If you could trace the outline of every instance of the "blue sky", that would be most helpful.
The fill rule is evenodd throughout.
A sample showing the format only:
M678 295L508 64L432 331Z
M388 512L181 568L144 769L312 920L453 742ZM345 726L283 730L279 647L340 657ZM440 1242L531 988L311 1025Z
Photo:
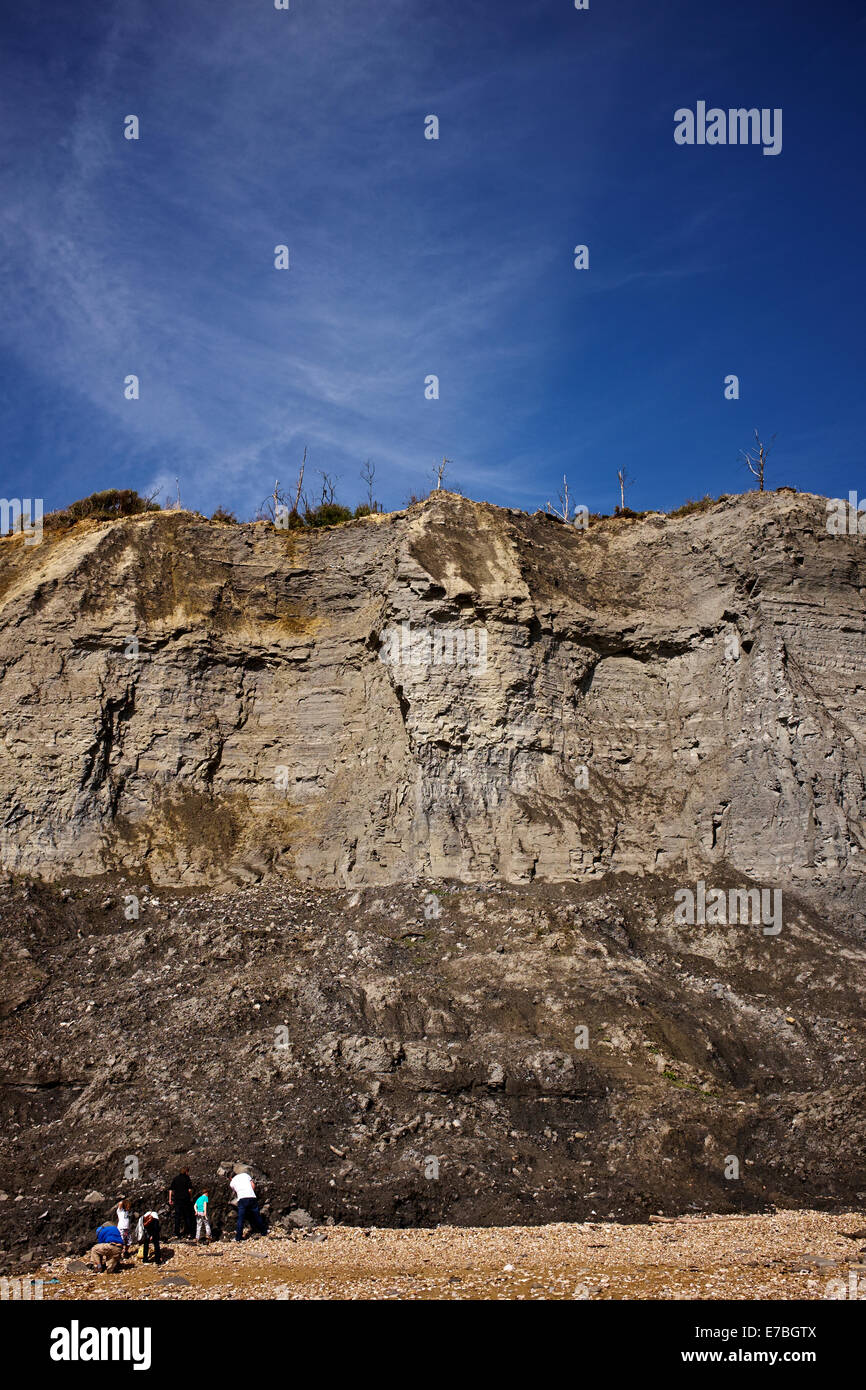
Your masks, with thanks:
M426 489L435 460L447 453L452 480L468 495L531 510L555 498L564 471L576 500L611 511L620 466L635 476L631 505L671 508L689 496L747 489L753 481L736 459L756 428L777 438L767 481L835 495L864 490L864 194L866 13L859 0L728 0L594 0L581 12L568 0L293 0L287 13L268 0L34 0L5 8L0 26L0 111L4 196L0 205L2 496L42 496L48 509L109 485L173 492L179 474L183 504L209 512L221 504L250 517L277 478L290 481L306 444L311 487L325 468L347 502L361 501L363 460L377 464L377 496L389 508ZM783 109L783 150L675 145L674 110L696 104ZM274 269L274 245L290 246L291 269ZM590 269L574 270L573 246L589 245ZM126 374L140 376L141 399L124 400ZM123 139L125 115L140 117L140 140ZM726 374L739 375L740 400L723 399ZM424 140L426 115L439 116L440 140ZM440 376L440 400L425 400L424 379Z

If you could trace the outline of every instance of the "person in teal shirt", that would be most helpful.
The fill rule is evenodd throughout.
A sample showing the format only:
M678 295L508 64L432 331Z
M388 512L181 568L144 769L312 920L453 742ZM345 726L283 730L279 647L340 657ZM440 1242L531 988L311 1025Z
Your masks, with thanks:
M205 1188L202 1193L196 1200L194 1206L196 1217L196 1234L195 1239L197 1244L201 1242L202 1233L204 1229L205 1240L210 1241L212 1234L209 1218L209 1191Z

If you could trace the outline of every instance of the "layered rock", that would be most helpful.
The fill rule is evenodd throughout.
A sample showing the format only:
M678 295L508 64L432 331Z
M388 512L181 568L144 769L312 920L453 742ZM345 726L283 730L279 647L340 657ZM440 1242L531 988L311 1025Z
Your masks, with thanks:
M0 542L0 784L3 866L48 879L120 869L146 873L158 885L201 885L277 878L340 887L447 878L468 882L582 881L613 872L692 872L726 862L761 882L791 884L843 907L863 904L866 719L866 562L861 538L828 534L823 500L786 492L733 498L694 515L596 523L588 531L440 493L412 509L319 532L279 532L264 524L225 527L187 513L160 513L87 527L27 548L18 538Z
M599 521L587 531L441 494L408 511L309 534L218 524L179 511L78 528L30 548L14 537L0 542L0 849L8 880L0 885L0 1097L0 1262L12 1269L64 1243L83 1245L121 1187L138 1207L159 1205L180 1154L217 1192L216 1217L224 1219L225 1173L238 1157L253 1165L276 1218L299 1204L321 1219L386 1223L527 1221L864 1201L864 797L866 570L860 538L829 534L823 500L788 492L731 499L689 516ZM679 912L683 890L781 893L781 926Z

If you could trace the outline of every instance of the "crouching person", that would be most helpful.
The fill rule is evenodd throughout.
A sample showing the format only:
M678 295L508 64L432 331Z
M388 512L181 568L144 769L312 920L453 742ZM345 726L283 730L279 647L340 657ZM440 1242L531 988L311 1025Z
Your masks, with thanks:
M106 1270L110 1273L115 1273L119 1269L124 1251L124 1241L122 1233L117 1226L108 1224L98 1227L96 1234L96 1243L93 1247L90 1254L90 1262L92 1267L99 1272Z
M154 1211L147 1211L140 1217L136 1232L137 1241L142 1244L142 1262L148 1262L150 1244L153 1243L154 1261L158 1266L161 1258L160 1243L160 1222L158 1214Z

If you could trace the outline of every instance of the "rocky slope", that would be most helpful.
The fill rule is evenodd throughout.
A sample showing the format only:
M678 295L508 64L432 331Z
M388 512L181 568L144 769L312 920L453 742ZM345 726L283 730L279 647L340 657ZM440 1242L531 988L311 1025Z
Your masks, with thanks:
M0 1245L18 1265L69 1240L83 1242L121 1190L137 1205L165 1201L165 1187L184 1157L197 1184L210 1183L219 1225L226 1219L227 1174L236 1158L251 1163L276 1220L300 1205L316 1218L367 1224L486 1224L598 1218L645 1219L650 1212L753 1210L766 1204L835 1206L866 1201L863 995L866 946L792 898L778 937L754 927L675 927L671 920L672 881L618 876L598 885L336 891L254 888L233 892L143 894L138 922L124 917L124 895L138 884L8 887L0 896L3 931L3 1136L0 1142Z
M8 1267L84 1238L121 1188L140 1206L158 1200L182 1153L225 1203L224 1169L237 1157L254 1165L277 1219L299 1204L321 1219L401 1224L644 1217L650 1212L864 1201L863 855L866 571L860 539L828 535L822 499L785 493L732 499L694 516L600 523L587 532L442 494L409 511L308 535L218 525L178 512L79 528L36 547L0 541L0 794L3 804L0 904L3 1136L0 1146L0 1240ZM677 919L677 893L698 883L783 894L783 926ZM414 633L414 663L393 633Z

